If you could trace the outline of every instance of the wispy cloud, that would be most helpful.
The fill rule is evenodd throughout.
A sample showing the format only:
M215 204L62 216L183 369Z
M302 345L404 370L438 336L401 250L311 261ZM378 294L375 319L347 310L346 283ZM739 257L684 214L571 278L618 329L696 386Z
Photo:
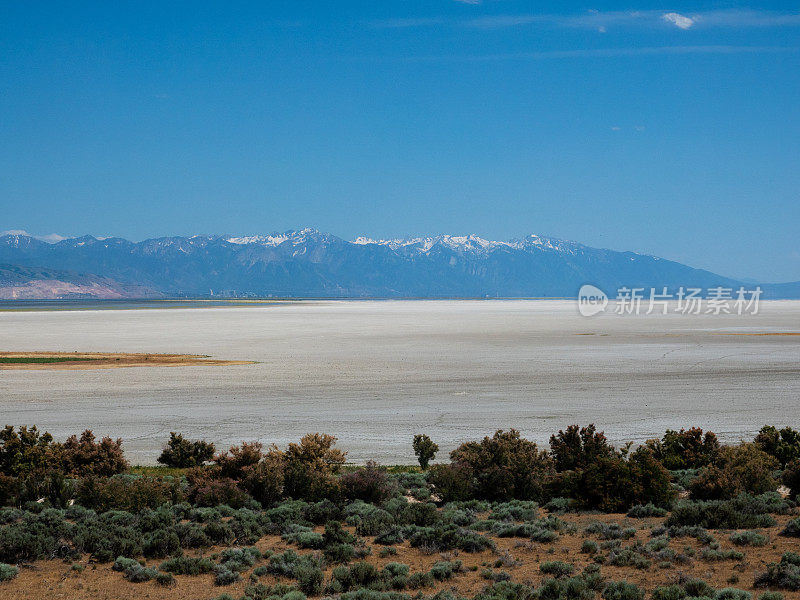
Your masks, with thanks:
M378 27L408 27L440 25L478 29L498 29L525 26L540 26L562 28L592 29L604 33L615 28L648 28L673 27L683 30L706 28L755 28L800 26L800 12L783 12L742 9L730 9L689 13L685 14L665 9L659 10L625 11L599 11L595 10L573 14L531 13L527 14L482 16L465 19L426 18L418 19L411 18L381 21L373 24ZM455 0L460 2L475 3L464 0Z
M675 12L670 12L662 15L662 19L665 21L673 24L679 28L685 30L691 28L695 22L693 18L685 16Z

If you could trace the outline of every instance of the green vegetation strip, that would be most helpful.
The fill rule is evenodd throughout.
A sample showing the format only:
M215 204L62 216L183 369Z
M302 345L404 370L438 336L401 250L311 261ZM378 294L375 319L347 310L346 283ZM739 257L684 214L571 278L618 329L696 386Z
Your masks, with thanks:
M97 358L67 357L0 357L0 364L41 364L54 363L77 362L83 362L97 360Z

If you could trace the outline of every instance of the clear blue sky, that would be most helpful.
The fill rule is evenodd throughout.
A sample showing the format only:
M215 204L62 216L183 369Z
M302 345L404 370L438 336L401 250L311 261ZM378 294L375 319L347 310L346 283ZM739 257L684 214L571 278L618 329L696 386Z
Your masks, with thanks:
M800 278L800 3L620 3L584 4L506 0L419 0L220 2L0 2L0 230L25 229L34 233L114 235L136 239L162 235L206 233L255 234L310 225L346 238L473 233L500 240L535 233L573 239L591 245L652 253L732 276L778 281Z

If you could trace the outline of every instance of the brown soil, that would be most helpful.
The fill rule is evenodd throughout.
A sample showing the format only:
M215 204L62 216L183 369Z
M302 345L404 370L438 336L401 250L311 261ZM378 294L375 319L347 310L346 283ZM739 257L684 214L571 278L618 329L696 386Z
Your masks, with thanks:
M116 353L42 352L0 352L0 358L73 358L75 362L67 361L48 363L0 363L0 370L77 370L100 369L131 367L166 367L203 365L207 366L253 364L252 361L236 361L212 359L201 355L163 354L141 353Z
M495 539L497 550L473 554L458 552L428 554L405 543L397 546L397 555L379 559L380 546L372 544L372 555L365 560L380 567L390 562L408 563L412 572L426 571L438 560L461 560L467 569L449 581L421 591L428 595L450 588L470 598L489 584L480 571L490 567L510 574L514 582L538 586L544 578L539 571L539 562L559 560L575 564L576 573L592 562L591 557L578 551L584 539L596 539L582 531L591 521L617 522L624 526L638 528L636 538L621 542L625 547L638 540L645 544L650 538L650 528L663 522L662 518L630 519L622 515L566 515L560 517L576 526L576 533L562 535L553 544L540 544L518 539ZM48 598L53 599L114 599L131 600L140 598L210 600L225 592L237 599L243 593L251 571L244 573L241 581L225 588L213 585L213 575L176 576L177 584L171 587L163 587L154 582L130 583L120 573L112 571L111 564L93 564L85 557L77 563L86 568L81 572L71 569L72 563L59 560L41 561L20 568L20 575L12 581L0 584L0 596L9 599ZM644 570L628 567L601 566L601 573L606 579L627 580L650 592L657 586L673 584L683 578L701 578L716 588L735 587L753 592L754 600L762 590L753 589L754 575L765 570L767 563L779 561L782 553L788 551L800 552L800 539L778 536L789 517L777 517L778 526L760 531L769 535L770 542L762 548L735 547L746 556L740 561L705 562L699 558L700 544L692 538L673 539L669 546L679 553L687 547L697 550L697 556L688 564L673 564L667 569L654 564ZM292 547L277 536L266 536L255 545L260 549L279 552ZM711 531L723 549L734 548L728 537L730 531ZM800 592L784 592L786 600L800 600ZM263 584L278 583L278 578L268 576L259 579ZM517 562L494 568L495 561L510 559ZM219 551L221 547L205 550L205 556ZM158 566L162 561L150 560L148 566ZM291 585L295 580L282 580ZM417 591L405 591L413 596ZM328 569L326 581L331 577Z

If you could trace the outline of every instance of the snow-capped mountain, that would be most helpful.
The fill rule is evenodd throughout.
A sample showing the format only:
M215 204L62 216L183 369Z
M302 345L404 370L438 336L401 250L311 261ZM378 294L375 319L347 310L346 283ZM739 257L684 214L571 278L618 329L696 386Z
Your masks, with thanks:
M84 237L43 241L16 231L0 237L0 263L89 274L168 295L234 295L330 297L523 297L539 296L572 297L585 282L611 291L621 287L738 286L737 281L657 257L593 248L583 244L534 235L510 241L491 241L475 235L423 237L407 239L375 240L363 237L350 241L311 228L277 233L247 236L217 235L154 238L135 243L121 238Z

